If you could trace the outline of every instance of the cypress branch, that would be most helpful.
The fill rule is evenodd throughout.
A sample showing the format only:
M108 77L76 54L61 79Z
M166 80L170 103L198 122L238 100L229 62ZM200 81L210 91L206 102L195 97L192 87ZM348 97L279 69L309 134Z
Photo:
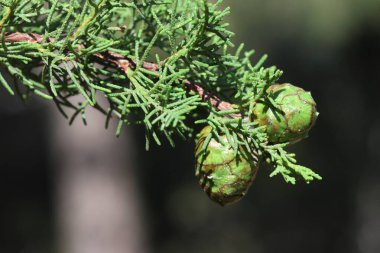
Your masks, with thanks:
M12 1L0 0L0 9L2 16L0 20L0 65L19 82L8 84L0 74L0 83L11 94L18 94L23 101L33 94L52 101L65 117L69 117L66 110L73 110L70 123L80 115L85 122L85 109L90 106L105 114L106 122L114 115L120 121L115 133L119 135L123 125L140 124L145 127L147 144L153 139L159 146L164 138L174 145L174 135L187 139L194 137L194 131L201 126L211 126L210 135L205 139L202 152L206 152L207 144L213 137L221 143L229 142L237 156L241 155L241 147L247 150L254 150L261 156L265 156L274 169L271 176L279 174L288 182L295 183L299 177L308 182L321 177L308 168L298 165L293 155L283 149L291 143L286 142L279 144L273 143L265 127L253 119L258 104L265 104L267 109L275 114L283 115L282 106L268 90L279 80L283 72L274 67L263 68L267 55L262 56L254 65L250 64L254 51L245 51L242 44L233 51L234 46L231 41L233 34L224 21L230 10L220 8L221 1L212 4L205 0L120 1L50 0L18 0ZM98 93L106 98L108 105L102 107L97 100ZM82 96L82 102L74 105L70 99L75 96Z

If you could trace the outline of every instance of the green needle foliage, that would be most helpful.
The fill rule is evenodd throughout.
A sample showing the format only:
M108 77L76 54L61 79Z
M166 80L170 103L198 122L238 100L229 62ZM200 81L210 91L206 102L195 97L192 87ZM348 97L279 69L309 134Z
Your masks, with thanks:
M93 107L105 114L106 122L113 116L120 120L115 134L119 135L123 125L140 124L146 128L146 142L148 147L151 140L160 145L164 138L174 145L173 137L192 138L196 129L209 125L213 128L203 147L213 138L220 140L220 136L226 136L238 156L242 146L249 150L256 150L261 156L265 156L274 169L272 176L279 174L288 182L293 183L300 177L307 182L320 178L316 173L296 163L295 157L284 150L288 143L272 145L268 144L268 137L263 128L249 120L254 104L259 101L267 103L276 109L276 103L265 93L269 86L277 82L283 72L274 67L264 68L265 55L253 65L251 59L255 51L244 51L242 45L235 48L231 41L233 35L224 19L231 11L220 7L221 0L214 3L203 0L15 0L0 0L0 37L0 64L8 74L14 78L14 82L8 84L0 73L0 82L11 95L16 94L24 101L32 94L53 101L65 117L70 117L71 122L79 115L85 121L86 107ZM201 96L194 85L203 89L216 98L232 105L223 111L213 100ZM80 104L71 102L74 96L81 96ZM108 103L103 106L98 100L101 95Z

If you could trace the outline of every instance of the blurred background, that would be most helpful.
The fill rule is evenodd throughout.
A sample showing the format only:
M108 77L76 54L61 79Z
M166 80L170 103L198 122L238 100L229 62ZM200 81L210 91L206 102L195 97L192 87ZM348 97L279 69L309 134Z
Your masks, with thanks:
M323 176L324 180L307 185L301 182L295 186L285 184L280 177L269 179L269 168L262 167L247 196L237 204L223 208L210 201L200 188L194 175L193 142L178 142L176 148L154 146L148 153L144 148L144 138L142 128L127 128L120 139L113 137L113 128L105 131L103 117L97 113L90 114L87 128L78 121L71 127L53 106L35 98L24 104L0 90L0 252L15 253L127 253L170 252L228 253L233 252L278 253L324 252L339 253L380 253L380 96L380 0L255 0L247 1L225 0L224 5L233 8L229 21L232 30L236 32L235 43L244 42L247 49L255 48L258 56L269 52L267 65L276 65L285 72L281 82L290 82L311 91L321 114L308 139L292 147L300 163L311 167Z

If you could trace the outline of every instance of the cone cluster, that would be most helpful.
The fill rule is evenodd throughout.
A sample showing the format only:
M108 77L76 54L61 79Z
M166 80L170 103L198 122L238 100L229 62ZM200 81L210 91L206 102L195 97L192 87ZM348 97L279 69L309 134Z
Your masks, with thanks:
M203 145L205 141L213 129L209 126L205 126L197 136L195 153L196 159L196 176L198 177L200 185L211 199L223 206L229 204L239 201L247 192L255 178L259 167L259 160L257 152L248 152L242 149L238 152L241 156L237 157L232 147L228 142L226 136L221 136L220 140L223 144L213 137L208 144L204 153ZM251 120L257 123L258 126L264 126L268 137L268 141L272 144L283 143L295 143L307 137L309 131L315 123L318 115L316 108L316 104L310 93L296 86L287 83L285 84L279 84L270 86L267 91L268 97L274 101L276 106L262 102L256 103L253 109Z

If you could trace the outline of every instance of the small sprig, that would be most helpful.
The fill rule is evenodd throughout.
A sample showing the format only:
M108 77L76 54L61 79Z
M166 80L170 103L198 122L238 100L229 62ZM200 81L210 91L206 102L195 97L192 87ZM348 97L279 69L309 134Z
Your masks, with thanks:
M297 164L297 160L295 158L295 154L286 152L284 149L288 144L287 142L282 144L270 145L264 145L263 148L268 157L269 164L274 166L274 171L270 174L270 178L280 174L281 174L285 181L292 184L295 184L297 179L295 176L296 175L301 178L308 183L316 179L321 181L322 177L310 169L306 167Z

